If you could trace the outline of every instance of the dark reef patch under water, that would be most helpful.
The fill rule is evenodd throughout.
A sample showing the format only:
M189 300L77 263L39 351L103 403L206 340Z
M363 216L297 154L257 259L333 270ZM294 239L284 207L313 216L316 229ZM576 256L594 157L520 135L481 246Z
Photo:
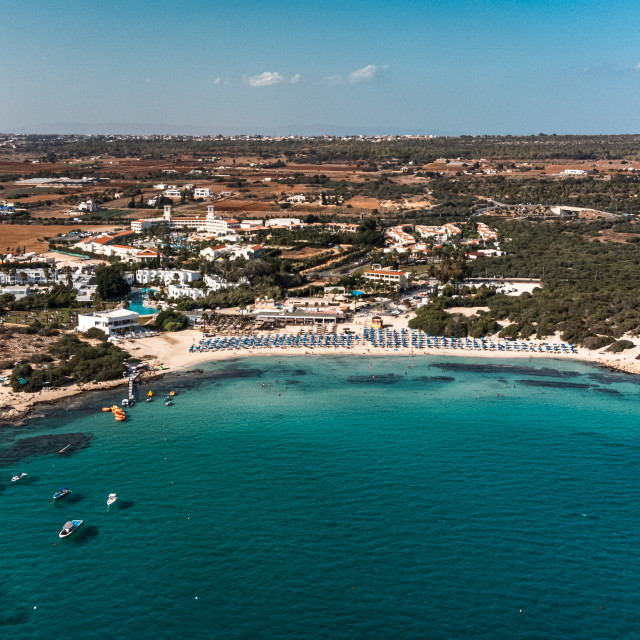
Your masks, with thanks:
M581 373L568 370L561 370L544 367L540 368L514 365L508 364L477 363L454 362L434 362L428 366L435 367L445 370L485 374L495 373L500 374L526 375L540 377L574 378L582 375Z
M27 458L48 455L57 455L60 450L70 444L70 449L62 455L68 457L79 451L89 447L93 438L92 434L80 433L63 433L61 434L46 434L19 439L9 446L0 449L0 466L8 466Z
M422 382L426 383L437 382L451 382L455 381L455 378L450 376L445 376L419 376L412 379Z
M379 374L350 376L345 379L348 383L357 385L364 384L379 384L388 385L395 384L402 379L391 372L390 374Z
M606 394L613 396L622 396L623 394L619 391L615 389L602 388L598 387L593 387L593 390L601 393Z
M591 372L587 374L588 378L596 382L609 385L611 384L628 383L640 385L640 375L622 372L608 371L599 371L597 372Z
M592 385L583 383L577 383L557 381L539 380L519 379L521 380L516 380L517 384L524 386L541 387L553 388L562 389L560 388L569 389L588 389L592 388Z

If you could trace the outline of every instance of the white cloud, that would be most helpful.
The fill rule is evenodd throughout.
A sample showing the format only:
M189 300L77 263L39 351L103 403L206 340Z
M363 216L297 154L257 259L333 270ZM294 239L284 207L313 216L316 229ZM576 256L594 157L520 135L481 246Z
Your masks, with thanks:
M285 78L277 72L266 71L262 73L248 78L247 81L249 85L255 87L259 87L268 86L281 83L285 81Z
M356 70L349 74L348 79L349 83L353 84L356 83L371 80L376 74L378 69L376 65L368 65L360 69Z
M339 75L332 75L334 76L325 77L323 81L327 84L332 85L339 85L344 84L344 79Z
M635 66L634 68L637 70L640 70L640 62L638 62Z
M298 73L297 73L289 79L291 84L295 84L301 79L301 75Z
M222 80L221 77L216 77L214 80L214 85L220 85Z

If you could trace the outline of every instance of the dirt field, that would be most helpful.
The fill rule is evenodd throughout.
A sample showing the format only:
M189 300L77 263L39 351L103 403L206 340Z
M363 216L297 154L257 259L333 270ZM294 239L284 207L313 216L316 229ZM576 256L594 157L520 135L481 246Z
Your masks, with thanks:
M3 327L0 337L0 361L4 364L14 364L19 360L27 360L37 353L45 353L49 346L60 337L46 337L34 336L16 333L12 327ZM2 369L5 375L9 373L11 369ZM33 314L33 320L37 314Z
M362 196L355 196L347 202L352 205L353 208L364 209L371 209L378 208L380 201L375 198L366 197Z
M270 209L271 203L251 200L229 200L227 201L223 200L215 204L216 211L244 211L242 210L251 211L267 211Z
M281 256L286 259L297 260L303 260L314 256L327 251L327 249L319 248L306 247L298 250L294 250L286 251L282 252Z
M62 172L72 170L76 170L89 163L76 164L56 163L57 164L43 163L32 164L31 162L22 162L3 159L0 159L0 174L10 174L31 175L40 172Z
M598 236L595 237L591 236L582 236L586 239L590 241L597 241L617 243L626 243L628 238L637 238L638 236L634 234L624 233L617 233L610 229L604 229L599 232Z
M47 225L42 225L34 224L28 225L2 224L0 227L0 234L3 238L0 241L0 253L16 253L18 248L22 251L23 247L29 252L36 252L40 253L48 250L48 241L43 240L44 236L53 237L70 231L74 229L81 228L88 231L94 231L102 233L109 231L113 227L102 225L97 226Z

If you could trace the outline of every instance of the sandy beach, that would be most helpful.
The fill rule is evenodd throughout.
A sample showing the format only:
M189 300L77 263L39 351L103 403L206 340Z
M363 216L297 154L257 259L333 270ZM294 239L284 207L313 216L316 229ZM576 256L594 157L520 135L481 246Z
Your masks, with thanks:
M640 373L640 360L635 359L640 353L640 346L617 354L608 353L604 350L592 351L579 348L577 353L558 353L521 351L477 350L438 348L419 349L408 347L386 348L358 344L349 348L322 347L272 348L213 350L200 352L190 351L190 347L199 343L203 335L201 330L189 329L181 332L160 334L156 336L123 341L118 344L136 358L149 362L155 369L144 374L145 378L196 368L206 362L255 357L314 357L326 355L336 356L345 355L363 357L390 356L413 357L426 355L499 359L533 359L548 358L579 360L634 374ZM91 383L52 389L46 389L34 394L13 392L9 386L0 387L0 405L2 409L1 422L19 422L27 417L36 406L59 405L71 397L90 391L109 389L127 385L126 379L97 383ZM395 319L385 325L392 329L406 329L406 320ZM560 336L553 336L545 341L528 340L535 345L561 342ZM361 333L364 325L351 323L340 327ZM297 333L300 327L288 327L272 333Z

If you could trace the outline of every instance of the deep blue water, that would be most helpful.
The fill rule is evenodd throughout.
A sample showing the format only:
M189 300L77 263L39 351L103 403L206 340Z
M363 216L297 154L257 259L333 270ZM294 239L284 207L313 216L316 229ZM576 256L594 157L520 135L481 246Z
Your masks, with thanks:
M98 409L123 395L90 396L87 407L58 412L21 428L0 429L0 637L14 640L38 638L386 638L475 639L636 638L640 636L640 490L639 379L571 362L548 360L495 362L477 359L292 357L280 360L260 358L210 365L205 374L179 377L175 405L138 403L123 424ZM64 522L84 518L82 529L63 541L57 535ZM52 494L63 484L73 489L71 497L52 504ZM52 454L69 441L75 443L68 458ZM12 485L9 477L24 470L29 478ZM169 382L151 386L158 396L168 391ZM108 493L118 492L119 501L107 510Z

